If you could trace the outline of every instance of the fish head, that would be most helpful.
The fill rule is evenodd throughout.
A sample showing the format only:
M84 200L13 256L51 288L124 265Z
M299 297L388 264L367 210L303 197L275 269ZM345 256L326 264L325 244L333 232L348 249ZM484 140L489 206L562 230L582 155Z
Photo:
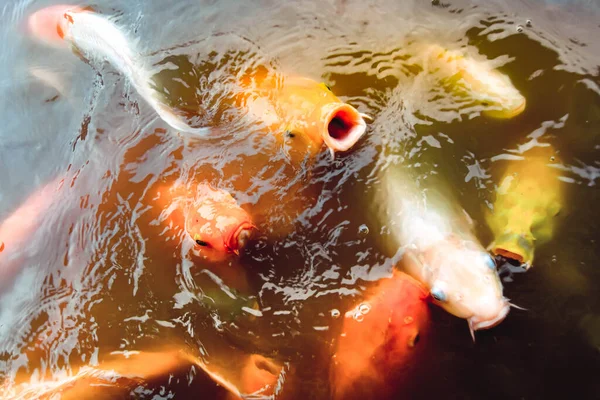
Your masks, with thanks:
M80 6L63 4L46 7L39 10L30 15L27 21L28 28L33 37L55 47L66 47L68 46L64 39L68 32L71 24L73 24L73 16L78 13L87 12L91 12L91 8L84 8Z
M289 139L289 132L298 141L308 141L313 143L313 148L319 150L324 142L332 154L338 151L346 151L353 147L366 131L365 115L360 113L352 106L343 102L337 98L326 84L317 82L307 78L290 77L282 82L277 100L280 117L283 123L284 131Z
M436 248L434 258L427 261L431 263L439 263L438 273L432 281L430 287L430 295L435 303L457 317L467 319L472 332L477 330L490 328L500 323L505 318L509 311L510 305L507 299L503 296L502 287L494 259L477 244L468 240L450 240Z
M482 113L492 118L503 119L508 119L516 117L524 111L526 107L526 99L513 84L508 76L483 64L468 58L465 62L466 66L462 71L462 77L466 82L474 98L485 107Z
M245 210L238 205L228 192L213 189L202 184L198 189L196 197L187 211L185 223L186 234L195 242L196 248L203 257L212 261L220 261L231 255L239 255L240 251L246 246L247 242L253 235L255 229L250 216Z

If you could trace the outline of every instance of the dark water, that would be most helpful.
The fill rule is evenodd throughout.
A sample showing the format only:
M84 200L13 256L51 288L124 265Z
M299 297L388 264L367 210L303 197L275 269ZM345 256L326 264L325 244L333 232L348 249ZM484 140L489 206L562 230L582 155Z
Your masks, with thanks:
M1 7L0 107L0 217L5 218L41 186L56 179L66 180L56 199L47 199L47 207L19 253L20 272L0 297L0 380L9 382L20 377L56 378L113 351L148 349L175 342L215 357L236 357L237 352L259 352L289 363L281 399L329 398L329 361L342 324L335 311L345 312L367 288L391 269L390 261L378 251L379 232L359 233L368 220L361 196L379 184L373 171L390 161L381 155L383 145L397 149L408 165L444 178L462 205L477 222L477 234L485 246L493 240L483 218L511 151L536 140L551 144L560 157L567 196L553 241L538 248L534 268L526 273L503 271L506 296L528 311L512 310L506 320L491 330L477 333L477 343L471 341L466 323L432 306L432 333L420 342L418 357L390 383L394 398L479 398L526 399L600 396L600 270L597 265L600 194L595 183L600 174L600 9L594 1L349 1L249 2L182 1L94 2L100 12L117 16L116 22L132 36L164 85L167 102L197 121L215 127L210 140L192 140L171 130L109 65L91 67L69 52L45 47L27 37L22 26L27 16L49 2L8 2ZM251 140L253 130L237 112L224 108L239 72L259 66L325 81L345 101L374 117L366 135L350 153L338 155L333 162L325 151L312 165L290 166L283 155L270 153L270 144ZM239 201L253 205L265 227L272 227L231 265L205 265L189 255L184 245L157 221L162 210L151 200L157 186L177 180L207 181L232 192ZM466 44L496 63L527 99L526 112L511 120L494 120L480 115L481 110L440 93L427 73L417 68L419 44L430 41L445 45ZM146 398L224 398L226 394L205 376L185 370L145 388ZM245 295L232 301L207 271L211 271ZM260 302L263 316L254 320L240 309L253 296ZM51 85L34 77L36 68L51 72ZM218 306L201 301L201 292L215 297ZM175 75L168 63L177 64L185 74ZM377 387L368 395L379 399Z

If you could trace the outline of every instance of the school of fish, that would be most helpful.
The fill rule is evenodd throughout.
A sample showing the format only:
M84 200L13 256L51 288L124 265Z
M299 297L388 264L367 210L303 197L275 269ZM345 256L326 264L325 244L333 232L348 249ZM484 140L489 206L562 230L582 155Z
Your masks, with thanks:
M494 239L488 248L477 239L471 218L441 181L424 189L402 164L388 165L379 172L379 189L367 208L379 227L388 227L390 240L382 245L395 261L387 277L377 281L346 311L332 354L330 380L333 396L341 399L361 385L386 386L392 372L416 360L416 350L426 342L426 332L431 327L429 303L439 306L456 317L466 320L474 341L476 331L495 327L506 318L512 305L504 295L493 254L504 257L529 268L534 264L534 249L552 237L565 196L551 145L523 151L519 160L504 161L492 206L486 210L485 219ZM249 354L237 349L205 358L185 344L157 343L155 348L111 354L96 365L80 365L67 377L34 383L28 376L0 385L0 392L8 399L48 398L82 399L124 395L139 385L149 385L157 379L196 365L235 398L253 396L275 397L284 379L284 361L257 354ZM273 136L282 150L302 149L303 155L313 158L325 148L331 154L350 151L366 133L368 116L336 97L327 85L302 76L269 73L262 70L239 79L240 93L229 106L242 110L247 118L260 122L262 131ZM195 258L215 265L211 273L242 275L241 254L249 241L261 233L255 224L252 207L240 204L227 190L205 182L180 182L162 185L153 195L154 206L161 210L160 222L190 248ZM38 10L27 17L28 32L33 39L60 49L70 49L94 67L106 61L114 70L123 75L160 118L175 131L202 137L210 133L204 126L191 126L184 117L171 110L154 90L151 75L130 38L108 17L95 12L93 8L71 5L55 5ZM487 106L484 116L511 119L525 111L526 101L506 75L464 52L429 43L422 50L427 67L442 77L445 86ZM68 194L58 176L31 195L0 223L0 297L7 291L19 272L20 257L27 251L27 239L39 229L41 216ZM47 81L47 74L31 70L40 79Z

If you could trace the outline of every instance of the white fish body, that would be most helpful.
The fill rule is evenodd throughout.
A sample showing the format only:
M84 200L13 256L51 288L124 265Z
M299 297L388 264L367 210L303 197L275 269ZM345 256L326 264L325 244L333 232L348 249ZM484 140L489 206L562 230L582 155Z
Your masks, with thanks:
M397 167L390 167L384 171L381 177L382 191L376 202L380 207L378 218L389 228L392 236L394 249L404 248L403 266L408 273L423 283L430 291L436 303L454 315L468 320L471 331L492 327L502 321L509 311L509 304L502 294L502 286L493 260L473 234L471 221L465 211L440 193L431 190L423 191L419 190L413 181Z
M76 7L66 8L64 13L57 12L56 6L46 9L42 9L30 17L30 28L39 39L44 40L48 43L53 43L42 35L47 35L47 29L39 28L47 19L54 18L58 15L57 28L65 41L70 44L86 59L92 63L97 64L105 61L109 63L119 72L125 76L134 88L165 122L175 129L190 134L204 136L211 131L205 127L195 128L190 126L166 106L156 99L154 90L151 86L151 73L145 69L143 63L126 35L109 19L96 13L77 9Z

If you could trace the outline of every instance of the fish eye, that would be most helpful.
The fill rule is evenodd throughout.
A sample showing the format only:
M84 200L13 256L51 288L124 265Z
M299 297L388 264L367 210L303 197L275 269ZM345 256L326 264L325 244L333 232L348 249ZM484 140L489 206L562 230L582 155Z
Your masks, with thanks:
M494 259L488 254L487 253L484 257L484 262L488 268L494 270L496 269L496 265Z
M331 87L327 84L328 83L322 82L322 84L325 88L331 92L332 92L332 91Z
M285 133L284 133L286 137L290 138L294 138L296 135L295 133L290 130L286 130Z
M210 245L207 242L199 239L196 239L195 242L200 246L207 247Z
M442 302L446 301L446 295L443 290L442 290L438 288L432 288L430 292L432 297L436 300Z

